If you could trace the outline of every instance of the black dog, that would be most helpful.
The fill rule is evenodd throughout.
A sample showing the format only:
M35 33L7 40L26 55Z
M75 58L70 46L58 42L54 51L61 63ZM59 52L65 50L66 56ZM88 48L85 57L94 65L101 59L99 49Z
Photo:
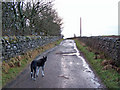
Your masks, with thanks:
M44 77L44 67L45 63L47 60L47 56L44 57L43 55L43 58L42 58L38 60L33 60L31 63L31 78L35 80L36 80L36 75L38 77L39 72L39 68L42 67L42 77ZM33 74L33 72L34 72L34 73ZM34 76L34 77L33 78L33 76Z

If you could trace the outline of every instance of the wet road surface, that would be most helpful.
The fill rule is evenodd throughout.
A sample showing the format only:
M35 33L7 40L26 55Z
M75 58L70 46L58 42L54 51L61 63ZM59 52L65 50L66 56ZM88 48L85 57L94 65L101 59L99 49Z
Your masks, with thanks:
M89 66L81 55L76 47L74 40L63 40L60 45L45 52L37 57L35 58L37 59L41 58L43 55L47 55L48 57L47 61L45 65L45 77L42 77L41 72L39 73L39 77L37 77L36 81L31 80L30 75L30 65L28 65L22 73L14 80L6 85L6 87L11 88L101 88L105 87L100 83L100 80L96 77L94 73L90 68Z

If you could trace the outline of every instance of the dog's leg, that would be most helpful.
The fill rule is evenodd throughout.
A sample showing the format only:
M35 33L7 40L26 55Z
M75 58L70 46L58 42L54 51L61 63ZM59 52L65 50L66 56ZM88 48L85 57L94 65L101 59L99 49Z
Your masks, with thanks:
M42 77L44 77L44 65L42 68Z
M31 72L31 77L33 80L33 72Z
M39 67L37 67L36 75L38 78L39 71Z
M36 79L36 68L34 68L34 82Z
M31 77L33 80L33 67L31 65Z

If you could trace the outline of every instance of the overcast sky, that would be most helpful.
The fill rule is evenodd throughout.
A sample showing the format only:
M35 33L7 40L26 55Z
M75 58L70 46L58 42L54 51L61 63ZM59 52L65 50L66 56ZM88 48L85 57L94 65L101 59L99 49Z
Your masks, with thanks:
M57 11L60 17L63 18L63 27L62 34L66 37L72 37L75 33L77 37L78 36L80 35L80 16L82 19L82 36L88 36L105 35L118 35L118 3L120 0L55 0L54 5L55 3L54 7Z

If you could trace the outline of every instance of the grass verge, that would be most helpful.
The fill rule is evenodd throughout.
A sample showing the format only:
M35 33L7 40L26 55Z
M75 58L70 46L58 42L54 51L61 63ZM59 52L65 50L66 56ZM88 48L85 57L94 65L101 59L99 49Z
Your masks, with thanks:
M87 60L91 65L94 70L95 70L97 74L100 78L104 84L107 88L120 88L120 74L116 71L113 69L107 70L103 70L103 66L101 64L104 59L94 59L95 54L93 52L89 52L87 49L87 46L81 44L81 42L77 39L75 39L76 44L78 49L82 52Z
M3 60L2 65L2 87L3 87L9 82L14 79L18 74L19 76L19 74L32 60L37 56L43 52L47 50L56 46L57 45L59 45L62 40L63 39L59 40L56 41L43 46L27 52L22 55L18 56L15 57L10 59L9 62L4 62Z

